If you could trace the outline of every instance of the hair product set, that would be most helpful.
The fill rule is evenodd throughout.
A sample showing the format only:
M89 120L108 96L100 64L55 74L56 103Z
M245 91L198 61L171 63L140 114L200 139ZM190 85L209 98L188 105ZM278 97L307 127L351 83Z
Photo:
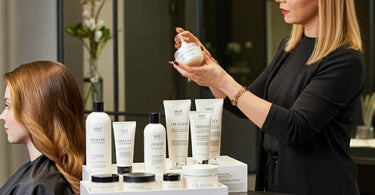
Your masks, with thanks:
M144 172L133 172L132 168L133 162L134 145L136 126L136 121L119 121L113 122L114 139L116 154L117 173L112 172L112 165L111 134L112 130L110 117L103 110L103 102L93 102L93 112L89 114L86 120L86 166L90 172L91 178L89 185L90 190L96 192L129 191L171 189L198 188L214 188L218 186L218 181L217 168L214 164L218 163L220 152L221 129L223 106L223 99L196 99L195 103L197 110L191 111L191 100L164 100L163 103L165 111L166 129L160 122L160 113L149 113L149 123L144 129ZM188 165L187 161L188 157L189 127L190 127L192 143L192 157L196 163L192 165ZM169 161L166 161L166 148L168 142L168 147Z

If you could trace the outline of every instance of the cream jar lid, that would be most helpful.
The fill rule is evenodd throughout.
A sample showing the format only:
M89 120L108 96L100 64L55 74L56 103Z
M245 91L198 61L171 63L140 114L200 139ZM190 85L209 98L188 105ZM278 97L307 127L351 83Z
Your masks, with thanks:
M193 176L207 176L216 175L218 170L217 166L213 165L203 164L195 164L197 165L193 165L185 166L183 168L183 173L184 175Z
M124 182L134 183L138 183L151 182L155 181L155 174L153 173L147 173L140 172L136 173L130 173L124 174L123 179Z
M119 175L117 174L94 174L96 175L92 175L91 179L93 183L94 182L99 183L103 183L118 182L119 180Z
M165 173L163 176L163 181L180 181L180 174L178 173Z

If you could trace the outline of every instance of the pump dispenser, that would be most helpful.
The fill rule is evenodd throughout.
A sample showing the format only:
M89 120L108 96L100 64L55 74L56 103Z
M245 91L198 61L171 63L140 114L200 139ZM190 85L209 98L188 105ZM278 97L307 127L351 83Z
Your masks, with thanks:
M144 132L144 158L145 172L149 172L154 173L158 176L164 174L166 170L166 166L165 162L166 156L166 131L164 127L160 122L160 113L149 113L149 124L145 127Z
M111 173L112 156L111 143L111 120L109 116L104 111L104 102L93 102L93 112L88 115L86 121L86 164L90 171L94 173Z
M186 42L187 37L180 36L181 43L181 47L175 52L174 56L176 61L183 63L184 65L193 66L200 66L202 63L204 59L204 57L202 51L200 47L197 43L193 42L189 43Z

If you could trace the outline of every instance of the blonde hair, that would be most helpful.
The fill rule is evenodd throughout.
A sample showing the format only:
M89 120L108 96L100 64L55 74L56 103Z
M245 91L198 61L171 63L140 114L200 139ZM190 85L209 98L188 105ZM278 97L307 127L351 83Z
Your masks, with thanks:
M57 169L66 179L75 193L79 193L79 182L81 179L82 168L85 158L85 140L84 117L83 101L78 87L74 79L65 66L59 62L45 61L39 61L22 65L11 72L5 74L4 79L11 91L11 97L13 102L15 117L25 128L29 133L32 141L36 148L48 158L55 162Z
M362 45L360 32L355 11L354 0L319 0L319 24L318 37L316 41L314 49L307 63L309 65L314 63L320 60L336 49L342 46L346 46L355 50L362 51ZM293 27L290 38L286 44L285 51L289 52L294 49L301 39L304 32L304 27L300 24L294 24Z

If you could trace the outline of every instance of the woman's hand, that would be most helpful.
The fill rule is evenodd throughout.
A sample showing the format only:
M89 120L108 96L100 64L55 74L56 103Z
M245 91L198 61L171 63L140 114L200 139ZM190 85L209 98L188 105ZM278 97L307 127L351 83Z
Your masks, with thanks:
M200 47L203 53L204 54L208 55L211 59L211 60L215 61L216 64L218 62L212 57L210 53L204 46L197 37L194 36L191 32L183 30L185 29L178 27L176 29L177 34L174 39L175 43L175 48L178 49L181 47L181 42L180 37L184 37L188 39L184 40L188 43L193 42L197 43Z
M201 66L196 67L192 67L176 62L179 64L173 66L181 75L197 83L198 85L203 86L212 87L218 89L219 89L224 85L224 81L228 75L217 63L211 60L209 56L205 54L204 57L203 65Z
M216 98L223 98L227 95L219 88L223 88L225 84L229 81L233 79L217 62L211 55L207 49L203 45L192 33L181 28L176 28L176 32L178 33L175 38L175 45L176 49L180 48L181 44L180 36L187 38L186 42L194 42L200 45L202 52L203 50L204 60L201 66L196 67L192 67L185 65L180 62L169 62L169 64L175 68L181 75L195 82L199 85L209 87L212 92Z

